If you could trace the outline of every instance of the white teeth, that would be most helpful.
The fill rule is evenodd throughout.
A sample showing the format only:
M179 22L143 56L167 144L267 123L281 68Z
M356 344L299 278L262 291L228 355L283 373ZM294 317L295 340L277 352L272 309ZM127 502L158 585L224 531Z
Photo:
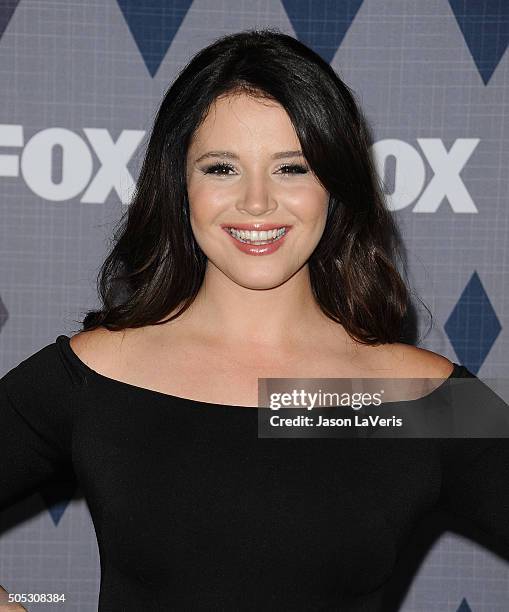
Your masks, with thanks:
M228 230L234 237L242 242L256 243L260 243L262 244L280 239L286 232L286 228L282 227L283 228L259 231L255 230L251 231L245 230L238 230L234 228L228 228Z

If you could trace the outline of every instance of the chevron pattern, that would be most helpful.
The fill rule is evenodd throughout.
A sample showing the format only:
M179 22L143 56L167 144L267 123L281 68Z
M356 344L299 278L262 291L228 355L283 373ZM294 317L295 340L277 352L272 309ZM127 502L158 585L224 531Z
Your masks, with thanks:
M155 83L163 71L158 69L171 51L172 44L192 11L201 9L202 4L197 0L112 0L116 13L119 7L121 27L132 39L142 60L141 71L145 70L150 83ZM482 275L473 269L467 282L459 294L454 296L454 304L444 324L444 331L460 362L476 374L480 372L502 331L502 309L497 310L482 281ZM450 12L450 17L461 36L461 52L468 51L474 73L479 76L485 91L506 54L509 38L509 0L444 0L443 4ZM356 20L356 29L369 18L369 0L349 0L342 2L331 0L274 0L274 10L282 8L296 38L312 48L328 63L332 63ZM59 525L76 491L76 482L62 481L41 488L40 493L55 527ZM0 4L0 41L5 40L23 6L21 0L2 0ZM0 294L0 334L9 322L9 311ZM475 612L464 597L457 608L456 612Z

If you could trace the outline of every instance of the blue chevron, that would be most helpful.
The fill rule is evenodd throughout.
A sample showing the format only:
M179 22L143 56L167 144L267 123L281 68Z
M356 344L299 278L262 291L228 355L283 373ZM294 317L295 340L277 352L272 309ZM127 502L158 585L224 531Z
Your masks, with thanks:
M3 0L0 4L0 40L11 19L20 1L21 0Z
M172 42L193 0L117 0L117 1L146 66L152 77L154 77Z
M457 612L472 612L471 608L465 598L463 598L461 602L459 608L458 606Z
M444 326L445 331L461 363L467 367L472 373L477 374L502 329L499 320L477 273L474 272L462 293L457 303Z
M448 0L468 48L485 85L487 84L505 52L507 48L509 39L509 2L505 0Z
M49 507L48 510L51 516L55 526L57 526L70 500L60 502L56 503Z
M362 4L363 0L350 0L346 2L339 2L335 0L326 0L319 2L311 0L282 0L283 5L298 39L310 47L322 57L327 63L331 62L359 9Z
M76 481L72 479L62 480L49 483L39 490L41 496L56 527L57 526L67 507L73 497L77 487Z

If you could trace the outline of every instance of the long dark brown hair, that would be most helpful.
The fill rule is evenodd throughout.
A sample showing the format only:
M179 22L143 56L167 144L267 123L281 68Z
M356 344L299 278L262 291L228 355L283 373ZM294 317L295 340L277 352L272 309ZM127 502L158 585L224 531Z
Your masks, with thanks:
M203 281L207 259L195 240L190 223L186 176L186 156L191 137L205 117L212 103L219 96L240 92L278 102L286 111L296 131L307 163L330 196L326 226L322 237L308 261L312 291L323 313L343 326L351 337L365 344L391 343L404 340L405 322L410 304L409 291L397 267L402 258L402 247L397 226L386 204L383 188L370 155L369 127L353 93L326 61L304 44L274 28L250 30L221 37L195 55L168 89L157 113L133 197L112 238L113 245L98 274L97 289L102 303L100 309L88 311L82 323L83 331L102 326L113 331L162 323L175 319L191 305ZM161 319L178 308L173 316Z

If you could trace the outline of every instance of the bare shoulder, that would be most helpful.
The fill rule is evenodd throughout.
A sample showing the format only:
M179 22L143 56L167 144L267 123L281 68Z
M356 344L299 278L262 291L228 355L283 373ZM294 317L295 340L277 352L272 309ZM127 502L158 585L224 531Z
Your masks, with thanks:
M104 372L114 369L122 344L130 330L112 331L104 327L99 327L91 330L79 332L70 338L70 344L71 348L78 358L91 368L97 371Z
M391 371L395 377L414 378L446 378L450 376L454 367L452 362L444 356L427 349L403 343L395 343L378 346L377 349L376 361L379 367Z

